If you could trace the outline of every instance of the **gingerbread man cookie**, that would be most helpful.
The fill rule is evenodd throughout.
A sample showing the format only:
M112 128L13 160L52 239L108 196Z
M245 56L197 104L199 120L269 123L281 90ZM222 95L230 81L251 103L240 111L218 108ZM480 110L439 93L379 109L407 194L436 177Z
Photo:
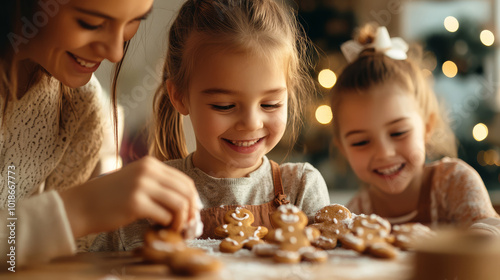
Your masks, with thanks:
M362 214L354 217L350 228L351 232L343 235L339 239L343 247L357 251L361 253L368 253L374 256L384 258L393 258L397 256L397 251L391 244L395 238L390 234L391 230L391 226L388 221L375 214L367 215Z
M352 221L351 216L352 218L351 212L345 207L339 204L333 204L324 207L317 212L314 219L315 223L310 226L316 228L321 232L321 234L318 239L315 240L311 243L315 246L326 250L330 249L334 249L337 245L337 240L339 236L344 235L350 232L349 225Z
M272 244L256 245L253 251L258 255L268 255L272 253L276 262L285 263L296 263L305 260L315 262L322 262L326 260L327 256L326 252L311 246L310 242L319 237L320 233L318 229L306 227L308 219L304 212L295 206L290 204L286 204L279 207L271 216L271 220L277 228L271 231L266 238L271 242L277 244L273 246Z
M422 224L418 223L406 223L408 224L394 225L392 228L392 234L395 236L393 245L403 250L409 250L414 249L415 244L420 241L434 236L434 232L428 227Z
M268 233L268 229L263 226L252 227L254 220L254 215L247 209L237 207L236 209L227 211L224 217L225 224L216 228L215 234L221 237L226 237L222 241L219 248L221 252L225 252L232 253L237 251L242 248L252 249L254 245L263 242L262 238Z
M154 263L166 264L174 274L181 275L189 275L194 276L207 273L211 273L219 271L222 265L220 261L213 257L206 255L204 251L200 249L192 248L187 247L180 233L175 232L167 229L152 229L145 233L145 242L140 253L146 261Z

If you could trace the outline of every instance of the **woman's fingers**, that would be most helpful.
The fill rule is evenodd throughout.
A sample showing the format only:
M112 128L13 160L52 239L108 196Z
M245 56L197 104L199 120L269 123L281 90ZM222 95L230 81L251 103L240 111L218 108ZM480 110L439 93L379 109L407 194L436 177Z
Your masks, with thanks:
M158 176L158 180L162 187L173 190L184 197L185 199L189 201L190 207L188 219L193 219L198 211L201 209L201 204L199 201L199 197L192 179L182 172L172 167L168 166L161 162L157 161L161 166L155 167L154 170L155 175Z
M153 202L157 205L169 211L173 216L172 220L170 224L171 228L177 231L180 231L183 225L187 222L189 214L189 201L184 197L171 189L167 188L159 187L151 190L149 194Z
M113 230L120 226L124 226L138 218L149 218L165 226L170 225L173 229L181 231L196 214L200 207L197 202L198 196L194 183L189 177L180 171L161 162L151 157L147 157L125 167L118 171L92 180L80 186L61 193L61 195L76 238L94 232Z

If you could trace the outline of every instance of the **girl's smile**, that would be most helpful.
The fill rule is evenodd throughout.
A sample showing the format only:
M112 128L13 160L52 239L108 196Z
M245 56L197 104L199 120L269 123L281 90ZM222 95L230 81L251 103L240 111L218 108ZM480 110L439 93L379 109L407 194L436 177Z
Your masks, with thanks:
M215 177L223 177L228 178L243 177L258 168L262 164L262 159L281 139L285 130L287 119L287 104L288 94L285 73L281 65L257 55L243 52L223 52L206 49L199 54L200 58L195 65L190 79L188 96L177 102L176 109L181 113L190 116L196 138L196 150L193 156L194 165L208 174L216 174Z
M342 104L337 111L340 135L339 146L345 155L354 171L361 180L387 194L397 194L402 192L415 182L415 178L421 175L425 160L425 145L426 129L415 101L411 94L397 85L389 84L384 84L367 89L363 94L343 95Z
M258 149L259 144L261 143L264 138L264 137L260 138L259 138L251 140L242 140L244 141L238 140L234 140L224 139L223 137L223 140L227 142L229 147L235 151L241 153L251 153Z

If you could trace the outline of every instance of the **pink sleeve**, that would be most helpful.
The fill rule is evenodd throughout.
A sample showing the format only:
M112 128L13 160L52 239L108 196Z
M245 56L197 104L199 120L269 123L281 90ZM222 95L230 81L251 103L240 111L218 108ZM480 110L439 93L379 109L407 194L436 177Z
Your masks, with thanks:
M464 162L458 159L445 159L439 167L439 171L434 178L440 182L436 187L437 196L445 215L444 215L448 222L454 223L465 226L469 226L476 221L487 218L499 218L492 205L486 188L479 174L470 166Z

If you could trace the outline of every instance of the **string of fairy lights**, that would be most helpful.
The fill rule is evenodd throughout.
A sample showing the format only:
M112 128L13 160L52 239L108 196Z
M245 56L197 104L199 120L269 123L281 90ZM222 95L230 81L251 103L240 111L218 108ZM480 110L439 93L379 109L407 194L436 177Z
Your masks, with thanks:
M478 163L483 166L492 165L500 166L500 155L496 150L491 149L486 151L480 151L477 156ZM335 86L337 80L337 76L335 72L329 69L322 69L318 75L318 81L321 86L326 89L330 89ZM330 105L323 104L318 106L315 112L315 119L321 124L326 125L331 123L333 116ZM488 138L488 127L483 123L477 123L472 130L472 138L479 142ZM449 78L453 78L457 76L458 70L457 64L449 59L441 65L441 70L444 75ZM460 23L458 19L452 16L447 16L443 22L444 28L451 33L458 31L460 27ZM492 46L495 41L495 37L492 31L485 29L480 32L479 37L482 44L488 47ZM423 58L427 60L425 64L424 75L431 75L437 66L437 61L434 55L429 55Z

